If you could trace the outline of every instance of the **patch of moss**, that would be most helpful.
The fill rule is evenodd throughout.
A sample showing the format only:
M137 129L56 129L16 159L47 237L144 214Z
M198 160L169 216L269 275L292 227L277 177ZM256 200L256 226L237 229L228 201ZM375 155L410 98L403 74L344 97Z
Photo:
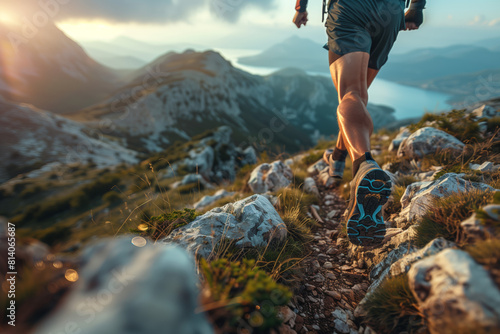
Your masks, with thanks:
M377 330L377 332L392 333L416 333L422 328L424 324L419 312L417 302L410 289L407 275L401 275L385 280L368 298L364 307L367 311L366 322Z
M207 315L215 326L223 332L231 333L237 331L237 327L241 328L243 324L253 329L252 333L268 333L271 329L276 329L282 324L277 314L277 307L285 305L291 300L292 294L289 289L273 280L264 270L257 268L254 260L243 259L242 261L233 261L223 258L208 263L204 258L200 262L200 268L204 278L202 307L207 311Z
M317 152L317 151L309 154L302 158L302 163L306 165L307 166L311 165L315 163L323 157L323 152Z

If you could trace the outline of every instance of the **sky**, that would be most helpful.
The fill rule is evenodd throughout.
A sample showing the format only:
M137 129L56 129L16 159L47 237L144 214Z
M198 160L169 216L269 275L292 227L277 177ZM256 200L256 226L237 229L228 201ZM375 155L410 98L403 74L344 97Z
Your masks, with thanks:
M77 41L83 43L90 41L109 41L121 35L146 42L162 44L174 44L183 43L199 45L205 47L261 50L294 35L309 38L321 43L327 42L324 25L321 21L321 0L309 0L309 20L308 26L298 29L291 23L294 12L295 0L1 0L0 21L13 13L21 13L29 19L44 12L48 14L64 32ZM428 0L425 12L425 22L419 31L401 32L395 47L395 53L402 52L417 48L443 46L454 44L464 44L479 40L500 37L500 0Z

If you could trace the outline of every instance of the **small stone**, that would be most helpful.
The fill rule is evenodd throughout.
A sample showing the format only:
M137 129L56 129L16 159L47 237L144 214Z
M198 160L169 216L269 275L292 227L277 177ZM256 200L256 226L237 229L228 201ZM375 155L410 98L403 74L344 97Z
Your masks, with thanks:
M350 333L350 329L347 323L339 319L335 319L334 322L335 326L335 330L339 332L339 333L348 334Z
M320 318L318 314L315 314L314 316L314 320L315 318L316 320Z
M331 219L338 215L339 212L337 210L334 210L330 211L327 215L328 218Z
M317 289L315 288L317 287L311 284L306 283L305 286L309 292L310 291Z
M331 279L329 280L334 280L336 279L336 275L330 272L329 272L327 273L326 274L326 278Z
M337 249L333 247L331 247L327 250L326 254L331 255L333 255L337 253Z
M357 284L353 286L352 290L359 293L363 293L364 292L363 288L361 284Z
M322 275L321 274L317 274L315 277L315 282L321 283L325 281L325 277Z
M318 242L318 246L319 244L321 246L326 244L326 241L322 240L319 240Z
M311 296L308 296L307 298L310 302L314 303L318 303L318 300L315 298Z
M317 325L312 325L312 328L317 331L319 331L321 328Z
M341 294L335 291L329 290L324 292L326 293L326 294L337 300L340 300L341 298Z
M327 269L331 269L333 268L333 264L330 262L326 262L323 264L323 268Z
M313 290L312 292L313 296L317 296L318 294L316 290Z
M349 271L353 269L352 267L348 265L345 265L341 267L341 270L344 271Z
M301 296L297 295L296 298L299 303L304 304L305 302L304 298Z

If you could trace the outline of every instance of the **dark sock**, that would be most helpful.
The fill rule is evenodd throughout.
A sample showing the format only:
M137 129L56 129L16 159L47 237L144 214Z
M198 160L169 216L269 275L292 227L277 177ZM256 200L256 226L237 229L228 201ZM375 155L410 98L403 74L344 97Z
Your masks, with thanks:
M372 156L370 152L365 152L365 154L359 158L354 161L353 164L352 174L354 178L362 162L367 161L375 161Z
M336 161L345 161L348 154L348 151L346 150L342 150L336 147L335 147L334 151L332 155L332 159Z

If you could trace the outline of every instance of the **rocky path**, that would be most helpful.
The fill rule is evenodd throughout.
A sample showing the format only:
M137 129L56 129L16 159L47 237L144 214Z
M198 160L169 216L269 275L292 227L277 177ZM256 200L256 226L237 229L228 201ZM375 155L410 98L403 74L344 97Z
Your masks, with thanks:
M364 333L364 330L356 325L353 313L357 305L363 298L369 286L368 271L364 263L350 262L348 258L348 240L339 236L341 216L346 208L346 203L334 190L319 188L321 201L318 213L323 223L319 222L318 227L313 230L314 240L308 245L311 253L304 262L305 270L304 281L291 306L297 314L295 321L289 321L289 326L298 333Z

